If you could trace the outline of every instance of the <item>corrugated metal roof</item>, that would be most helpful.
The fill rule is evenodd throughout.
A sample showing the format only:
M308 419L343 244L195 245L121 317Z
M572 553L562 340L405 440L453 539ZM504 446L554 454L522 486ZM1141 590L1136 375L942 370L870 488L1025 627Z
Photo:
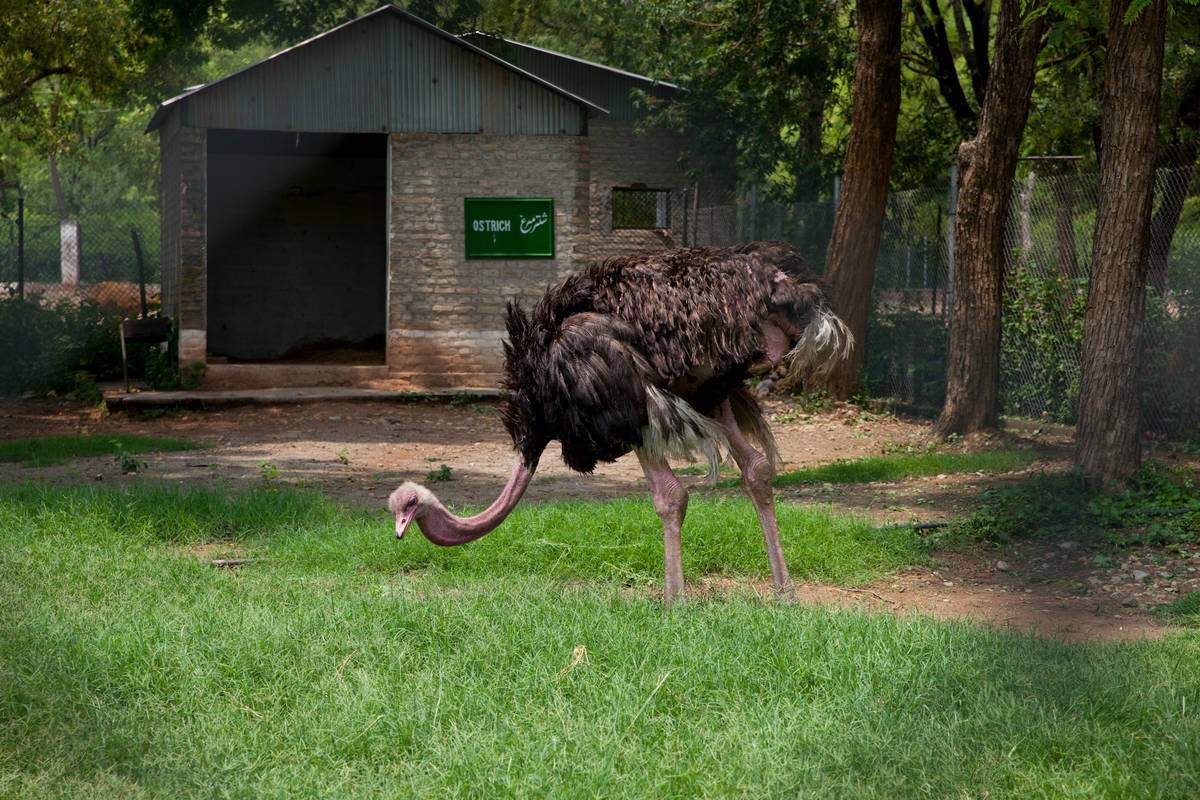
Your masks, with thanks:
M184 123L195 127L336 132L374 132L385 131L556 134L583 134L586 117L608 113L603 107L507 62L396 7L389 5L285 50L251 66L184 93L161 104L148 124L147 133L160 127L172 113L181 114Z
M639 89L665 99L681 96L686 91L676 85L583 59L479 32L472 32L459 37L551 83L608 109L613 119L636 120L645 117L646 111L635 102L630 90Z

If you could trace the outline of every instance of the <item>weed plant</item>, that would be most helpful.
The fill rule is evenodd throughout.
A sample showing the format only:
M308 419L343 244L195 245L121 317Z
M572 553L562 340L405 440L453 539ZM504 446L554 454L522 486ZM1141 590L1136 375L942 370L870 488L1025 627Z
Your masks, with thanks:
M1079 473L1038 474L1024 484L1010 488L985 490L975 513L951 527L949 536L965 541L1007 542L1018 537L1052 539L1079 538L1110 549L1200 541L1200 493L1197 489L1195 471L1186 466L1171 468L1160 462L1147 462L1127 488L1118 492L1106 492Z
M45 798L404 797L913 797L1188 798L1200 795L1200 640L1192 633L1140 644L1076 645L916 617L901 618L728 596L665 612L655 591L630 591L607 563L648 578L662 563L642 565L627 536L655 540L656 517L631 524L632 506L582 503L600 529L577 533L570 507L533 508L472 545L440 551L418 537L397 544L387 521L348 511L309 494L255 491L242 496L149 487L127 492L0 486L0 796ZM213 568L181 543L231 540L258 559L236 571ZM761 561L761 543L735 518L691 526L685 551L736 526L739 545ZM561 552L565 546L600 533L595 553ZM823 549L845 533L813 530ZM499 535L490 556L510 558L484 565L484 545Z

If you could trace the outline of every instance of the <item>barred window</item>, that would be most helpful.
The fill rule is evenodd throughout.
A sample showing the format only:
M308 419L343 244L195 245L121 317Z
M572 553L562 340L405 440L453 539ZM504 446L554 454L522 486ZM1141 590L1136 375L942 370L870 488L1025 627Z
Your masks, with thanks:
M612 229L664 229L669 227L669 189L624 188L614 187L612 191Z

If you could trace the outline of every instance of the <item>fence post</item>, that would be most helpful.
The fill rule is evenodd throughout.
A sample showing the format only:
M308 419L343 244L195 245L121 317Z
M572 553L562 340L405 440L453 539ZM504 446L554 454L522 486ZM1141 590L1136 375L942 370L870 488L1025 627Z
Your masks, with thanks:
M146 286L144 262L142 250L139 237L136 228L131 228L131 234L136 260L140 293L140 302L141 318L145 319L147 315Z
M17 218L18 238L17 269L18 299L23 302L25 297L24 286L25 261L24 242L24 204L23 191L18 186L18 214Z

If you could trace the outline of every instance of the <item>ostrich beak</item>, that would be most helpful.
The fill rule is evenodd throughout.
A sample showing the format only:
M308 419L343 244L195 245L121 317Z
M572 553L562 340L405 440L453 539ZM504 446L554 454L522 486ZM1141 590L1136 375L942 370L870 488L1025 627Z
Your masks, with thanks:
M402 511L396 515L396 523L395 527L397 539L403 539L407 529L415 517L416 508L411 511Z

